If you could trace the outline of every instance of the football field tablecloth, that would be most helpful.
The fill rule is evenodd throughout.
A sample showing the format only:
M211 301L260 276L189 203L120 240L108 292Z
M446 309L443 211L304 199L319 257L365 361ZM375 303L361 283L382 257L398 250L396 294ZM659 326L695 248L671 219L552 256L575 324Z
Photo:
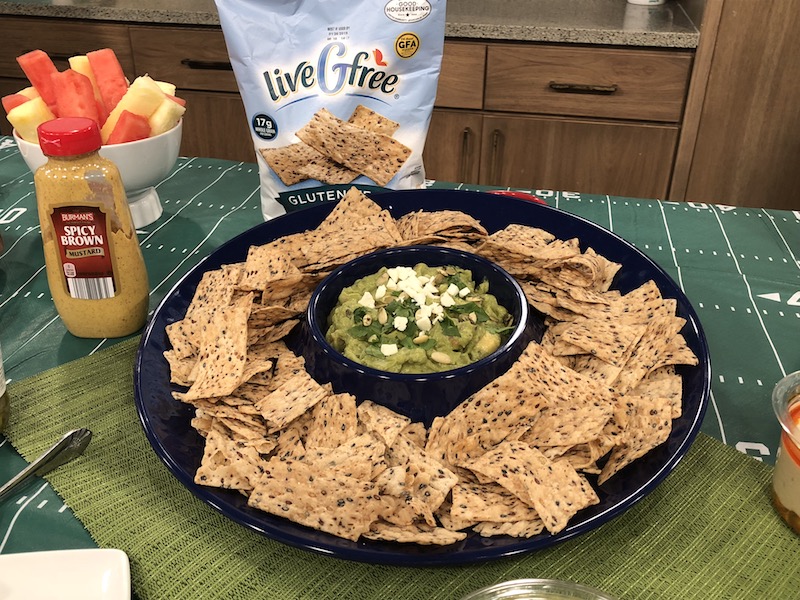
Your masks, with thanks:
M590 220L628 240L657 262L676 280L696 309L708 339L712 363L712 396L701 431L767 464L773 463L780 431L771 409L770 396L773 384L785 374L800 369L800 212L728 207L720 197L719 204L678 203L544 190L529 190L552 206ZM6 245L0 256L0 336L7 379L14 383L118 343L120 339L86 340L73 337L65 329L53 306L46 280L32 176L10 137L0 137L0 232ZM151 311L190 268L228 239L262 222L257 165L249 163L180 157L172 173L157 188L165 213L154 223L138 231L151 283ZM27 522L70 520L70 511L43 481L12 506L0 504L0 552L92 545L90 538L70 533L30 542L21 532ZM0 482L7 480L26 464L0 435ZM429 182L431 188L486 191L487 187Z

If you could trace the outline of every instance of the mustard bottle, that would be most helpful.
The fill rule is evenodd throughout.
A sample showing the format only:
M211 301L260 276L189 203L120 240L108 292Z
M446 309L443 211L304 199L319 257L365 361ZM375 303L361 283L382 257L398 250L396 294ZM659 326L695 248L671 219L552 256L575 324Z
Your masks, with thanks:
M98 124L89 118L56 118L38 126L39 145L48 160L33 174L49 288L56 308L67 330L77 337L88 338L120 337L134 333L144 326L149 305L149 283L145 266L120 174L115 164L99 155L101 140Z

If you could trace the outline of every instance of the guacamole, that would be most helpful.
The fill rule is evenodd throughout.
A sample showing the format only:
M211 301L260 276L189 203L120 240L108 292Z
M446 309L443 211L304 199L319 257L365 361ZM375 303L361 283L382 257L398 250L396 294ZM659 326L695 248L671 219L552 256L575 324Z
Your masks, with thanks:
M475 284L471 271L452 266L432 267L420 263L413 267L382 268L376 273L362 278L341 291L336 305L329 316L326 338L333 347L351 360L376 369L399 373L431 373L449 370L470 364L494 352L513 330L513 317L489 291L488 281Z

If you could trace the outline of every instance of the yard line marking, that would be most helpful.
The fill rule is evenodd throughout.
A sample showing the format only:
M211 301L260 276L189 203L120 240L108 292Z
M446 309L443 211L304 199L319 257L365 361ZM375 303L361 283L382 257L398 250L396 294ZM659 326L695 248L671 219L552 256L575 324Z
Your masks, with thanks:
M13 356L37 337L46 329L52 324L60 319L59 315L57 313L56 316L48 322L41 328L36 332L27 340L21 344L18 348L9 354L9 357Z
M4 301L0 304L0 308L1 308L12 299L19 295L20 291L26 287L32 280L36 278L38 274L42 272L45 268L44 264L27 280L16 290Z
M229 211L216 222L216 223L202 240L193 248L191 253L187 254L183 260L182 260L151 290L150 295L151 295L169 280L172 275L188 260L192 257L197 250L206 242L226 218L243 207L243 206L261 190L257 187L253 192L243 200L240 204Z
M715 397L713 389L710 392L711 405L713 409L714 414L716 418L720 433L722 443L727 445L727 438L725 432L724 425Z
M606 195L607 210L608 214L609 230L613 232L614 231L613 226L613 221L611 207L611 201L610 196Z
M13 517L8 527L0 544L0 553L1 555L5 547L19 515L41 492L47 488L48 484L44 483L39 489L22 504Z
M681 289L685 294L684 284L683 284L681 267L678 265L673 240L672 242L671 234L664 210L663 203L659 202L663 222L674 264L678 273L678 282ZM710 403L716 416L721 438L724 444L727 438L722 418L712 389L710 392ZM720 375L719 378L720 383L724 383L724 376Z
M737 271L741 277L746 288L749 299L754 309L754 312L765 335L782 375L785 376L786 372L776 348L769 334L760 312L757 308L755 300L753 296L752 290L746 275L742 271L734 253L729 237L720 218L718 211L712 207L712 211L718 223L721 232L724 238L729 250Z
M773 216L765 209L761 209L768 217L773 227L780 238L784 246L789 254L792 258L793 263L800 268L800 263L797 258L794 254L791 248L786 239L781 231L777 226L776 222Z
M674 245L664 209L663 203L659 202L659 206L666 235L667 235L668 242L674 266L677 270L678 278L678 282L681 289L685 294L684 284L682 278L682 269L678 263Z
M146 242L151 238L159 231L179 215L184 209L193 204L194 201L211 188L214 184L218 182L230 171L243 164L242 162L231 166L223 171L209 184L185 203L172 215L156 228L146 237L140 242L140 245ZM180 168L182 168L186 166L195 159L192 159ZM176 171L173 175L178 172Z

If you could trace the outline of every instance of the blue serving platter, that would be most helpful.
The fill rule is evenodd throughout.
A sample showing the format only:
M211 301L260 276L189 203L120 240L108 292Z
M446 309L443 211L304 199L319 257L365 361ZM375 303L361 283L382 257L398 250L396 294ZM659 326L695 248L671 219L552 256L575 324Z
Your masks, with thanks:
M191 426L194 408L172 399L169 367L162 353L169 348L165 327L183 317L204 272L245 259L249 247L318 226L334 206L324 203L265 222L231 239L200 262L177 283L158 306L144 332L138 351L134 375L135 403L142 425L155 452L177 479L197 497L236 523L283 543L338 558L369 563L414 566L455 565L496 559L545 548L595 529L623 513L655 489L684 457L699 431L709 401L711 372L708 346L698 316L679 286L662 268L626 240L589 221L554 208L514 197L452 190L417 190L374 193L371 197L397 217L413 211L459 210L474 216L491 233L514 222L539 227L563 239L578 238L583 249L590 247L605 257L622 265L611 287L625 293L652 279L665 297L677 300L677 314L687 320L681 333L699 360L699 365L677 367L683 379L683 411L666 442L621 471L597 490L601 502L578 513L564 530L554 536L546 532L528 540L504 536L485 538L471 532L464 541L443 547L370 541L351 542L248 507L246 497L238 492L195 485L193 477L203 455L204 440Z

